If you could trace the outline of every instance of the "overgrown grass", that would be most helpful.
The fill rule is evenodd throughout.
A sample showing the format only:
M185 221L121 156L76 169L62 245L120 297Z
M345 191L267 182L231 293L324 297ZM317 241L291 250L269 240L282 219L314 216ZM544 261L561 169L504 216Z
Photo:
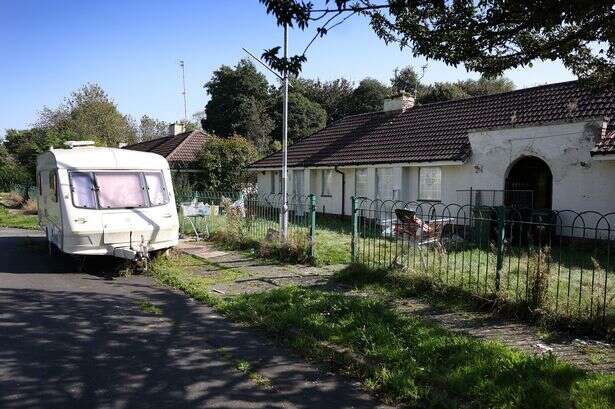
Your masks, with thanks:
M220 298L211 292L210 287L215 284L229 282L247 276L248 274L239 270L230 268L222 268L211 263L196 257L187 255L158 256L150 265L149 274L153 276L158 282L178 289L189 295L196 300L214 306L218 305ZM194 271L206 269L207 273L195 274Z
M147 300L142 300L138 302L138 304L139 308L145 312L152 315L162 315L162 309L154 304Z
M309 288L285 287L268 292L222 299L212 294L208 288L216 282L235 279L243 273L234 269L220 270L207 277L195 274L190 271L208 264L192 257L182 256L158 259L152 267L152 273L159 281L180 289L195 299L210 304L228 317L266 331L280 343L288 345L311 359L328 364L359 379L366 388L392 402L400 402L412 407L541 408L609 408L615 406L615 375L589 374L559 361L552 356L534 356L513 350L497 342L488 342L445 330L416 318L402 315L380 297L355 297ZM347 348L350 354L332 352L331 345Z
M522 319L539 325L543 329L561 328L568 330L602 336L610 340L615 339L615 317L612 310L608 311L604 323L601 316L592 319L586 316L569 316L557 313L545 306L538 308L530 301L512 298L504 291L499 293L495 292L480 296L472 289L448 282L441 277L435 277L428 272L401 268L368 267L362 264L352 264L335 274L336 281L349 285L358 290L376 295L384 299L391 300L408 297L418 297L424 299L433 305L447 309L470 310L484 310L497 313L508 318Z
M220 309L231 318L264 329L281 342L287 344L314 359L331 359L329 350L321 346L323 342L345 347L367 359L365 364L333 358L340 368L360 378L364 386L391 401L421 407L558 408L608 408L615 404L615 376L585 373L550 356L533 356L513 350L496 342L488 342L453 333L415 318L401 315L379 299L353 297L313 289L287 287L264 293L241 296L221 304Z
M224 215L210 217L208 221L209 239L223 245L228 249L241 250L252 250L261 257L288 263L307 263L319 266L350 263L351 259L350 248L350 234L341 234L335 225L323 224L317 226L314 252L316 257L311 257L309 246L309 229L304 220L291 220L289 233L291 246L287 246L275 241L264 241L269 229L277 230L279 226L274 220L265 218L257 218L252 220L244 221L238 226L235 220L229 224L228 218ZM184 234L189 235L193 234L192 226L184 220L179 230ZM205 224L202 219L198 219L194 221L200 234L205 234Z
M0 205L0 227L21 228L19 229L39 230L38 220L37 216L33 215L23 214L19 212L11 212L7 209Z
M556 248L511 247L506 249L502 265L499 291L496 287L496 266L497 260L495 248L487 243L477 245L469 240L452 241L443 249L433 246L420 247L401 238L373 235L359 239L357 248L359 262L371 267L403 266L411 270L423 273L434 282L442 282L476 296L489 297L495 293L517 305L530 304L533 310L544 312L546 316L568 321L572 324L579 322L600 326L608 331L609 323L615 321L615 280L609 249L596 243L589 247L574 243L559 244ZM314 257L310 256L308 229L305 218L290 219L290 245L282 245L278 242L269 242L264 240L268 230L278 228L276 217L235 220L229 230L229 219L224 215L211 218L209 225L212 239L231 249L250 250L259 256L287 263L310 263L318 266L336 264L347 264L351 262L351 236L345 226L350 223L320 216L317 223ZM549 251L548 256L541 255L543 251Z

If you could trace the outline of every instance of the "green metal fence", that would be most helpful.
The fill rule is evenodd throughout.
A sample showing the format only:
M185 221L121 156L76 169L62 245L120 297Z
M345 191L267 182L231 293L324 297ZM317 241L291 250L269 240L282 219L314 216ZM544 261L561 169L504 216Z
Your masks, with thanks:
M347 251L347 260L371 266L386 267L404 267L450 286L457 287L479 296L498 296L509 301L526 304L536 311L542 310L555 316L588 321L605 328L612 327L615 322L615 266L611 256L615 235L615 213L604 214L593 212L556 211L490 206L413 202L352 198L352 211L350 219L317 213L317 196L289 196L289 236L291 243L308 247L312 257L320 257L317 247L328 249L333 245L338 253ZM253 193L223 192L197 192L178 198L178 203L196 200L216 207L209 217L197 219L196 226L201 233L218 234L236 234L255 242L276 241L279 229L281 195L260 195ZM182 232L189 233L192 227L182 216Z
M589 320L602 326L612 326L615 321L615 267L611 256L615 235L615 213L603 214L595 212L558 211L450 204L375 200L364 198L353 198L352 229L352 261L373 266L403 266L427 275L434 279L481 296L497 294L507 300L525 303L536 310L540 309L559 316Z
M178 205L194 202L201 202L210 206L211 210L209 216L192 218L192 224L187 217L180 217L181 221L180 231L188 235L195 227L200 234L212 236L218 234L236 235L240 239L256 242L266 241L273 242L279 237L280 211L282 203L281 194L259 195L254 193L228 192L206 192L193 192L191 196L181 196L176 198ZM297 246L309 248L311 257L315 256L314 246L316 230L316 198L313 194L308 196L290 195L288 202L288 241Z

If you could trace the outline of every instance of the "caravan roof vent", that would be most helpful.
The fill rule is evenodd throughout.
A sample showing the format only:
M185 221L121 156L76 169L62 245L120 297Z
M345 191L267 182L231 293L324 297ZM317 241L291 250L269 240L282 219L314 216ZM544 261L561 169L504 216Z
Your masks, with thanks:
M95 142L93 141L86 140L83 140L79 141L67 141L63 144L66 146L70 149L81 147L95 146Z

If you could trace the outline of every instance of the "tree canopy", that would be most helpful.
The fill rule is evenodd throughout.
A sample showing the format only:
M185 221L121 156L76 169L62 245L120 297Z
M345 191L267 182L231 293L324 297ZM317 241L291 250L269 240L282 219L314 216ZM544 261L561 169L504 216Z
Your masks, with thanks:
M103 89L98 84L88 84L75 91L57 108L44 107L39 116L36 127L52 131L58 134L70 134L77 139L92 139L104 145L117 147L121 143L131 143L136 141L136 132L135 127L130 117L119 112L115 103L111 101Z
M224 137L229 137L235 134L242 135L259 147L266 146L268 141L264 141L266 135L270 133L273 126L272 122L267 117L267 113L270 102L270 94L268 81L264 75L260 73L250 61L243 59L234 67L224 65L215 71L211 79L205 85L206 90L210 97L205 109L206 116L203 122L204 129L209 132Z
M353 14L366 16L374 32L387 43L396 43L403 49L409 49L414 56L421 56L455 66L462 64L468 69L490 77L498 76L508 69L530 65L537 60L559 60L577 76L599 83L615 83L615 10L612 0L545 0L539 2L490 0L478 1L388 0L377 3L371 0L324 0L325 7L315 7L314 3L301 0L259 0L276 19L278 25L286 25L304 30L317 24L314 40L325 35ZM288 71L297 75L307 58L307 51L313 40L301 54L285 58L278 56L281 47L274 47L264 52L263 57L270 65L281 72Z
M138 128L130 117L119 112L116 106L98 84L87 84L73 92L60 106L54 108L44 107L41 111L34 127L22 130L8 129L0 146L0 179L4 180L4 188L10 188L10 184L20 183L33 184L36 165L36 156L52 147L62 148L65 141L91 139L102 145L116 147L122 143L130 143L138 139L146 139L165 134L166 124L144 115Z
M289 105L288 133L289 143L293 143L312 134L326 125L327 113L317 102L312 101L301 93L292 91L294 92L289 92L289 97L288 101ZM274 130L273 139L277 139L281 141L282 131L282 114L280 109L275 109L273 113L276 125ZM273 107L281 107L283 101L279 94Z
M368 112L378 111L382 110L384 99L390 97L391 93L390 87L389 87L375 79L368 78L361 80L356 89L354 89L349 102L348 114L356 114Z
M419 86L420 80L418 75L411 65L400 70L396 70L394 77L390 79L392 88L394 92L400 92L404 91L413 94L417 92Z
M143 115L140 120L139 126L137 132L137 138L140 142L154 139L166 136L168 129L168 124L163 121L153 118L147 115Z
M250 180L251 174L246 171L246 167L258 158L258 152L251 142L242 137L236 135L228 138L212 137L205 145L203 149L198 156L197 163L199 167L203 172L201 180L205 189L220 191L230 191L242 189Z
M348 114L349 110L349 106L355 86L352 82L344 78L327 81L299 78L294 78L291 82L292 90L303 95L309 100L317 103L326 111L327 117L327 123L340 119Z

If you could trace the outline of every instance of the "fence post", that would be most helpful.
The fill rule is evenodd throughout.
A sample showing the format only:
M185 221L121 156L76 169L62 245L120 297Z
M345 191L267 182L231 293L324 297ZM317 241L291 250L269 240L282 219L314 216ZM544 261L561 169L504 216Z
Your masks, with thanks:
M357 202L356 197L352 195L351 200L351 227L352 231L351 248L351 262L354 263L357 261L358 233L358 221Z
M313 260L315 257L315 252L316 230L316 196L313 194L309 194L309 218L310 250L310 256Z
M496 261L496 268L495 287L497 293L500 289L501 275L504 258L505 225L505 209L502 205L496 208L497 220L497 238Z

